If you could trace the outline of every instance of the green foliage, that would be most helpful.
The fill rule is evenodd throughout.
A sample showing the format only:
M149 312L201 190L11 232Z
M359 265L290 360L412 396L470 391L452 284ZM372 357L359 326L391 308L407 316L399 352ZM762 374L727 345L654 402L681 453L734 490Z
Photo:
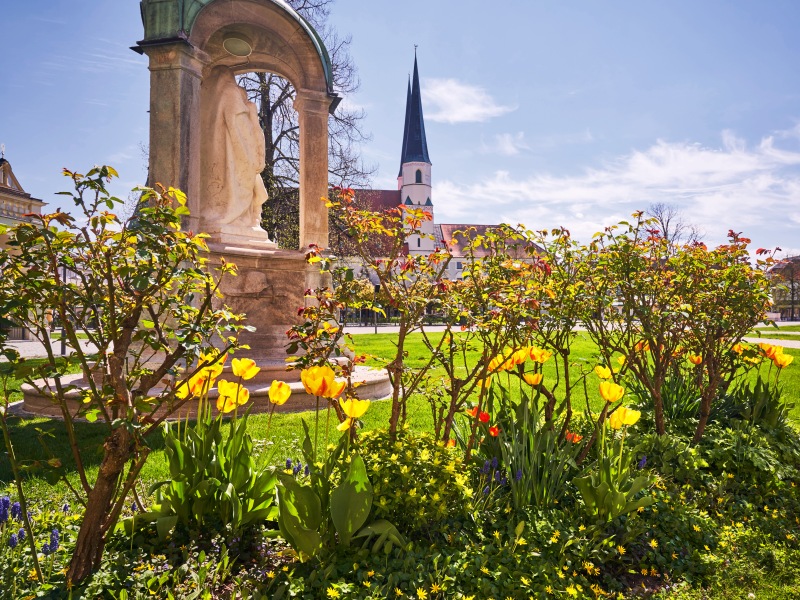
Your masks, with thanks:
M346 549L354 538L360 539L365 547L373 538L372 552L391 553L393 546L403 546L406 542L394 526L383 518L367 524L373 505L373 491L363 459L358 453L347 454L351 434L347 430L341 437L340 442L328 454L324 462L314 462L314 452L308 427L303 421L306 436L303 445L304 457L310 468L308 481L304 484L295 475L288 473L278 473L278 522L282 536L299 554L301 560L307 560L337 549Z
M400 531L415 537L442 530L446 523L466 519L473 492L469 485L469 478L464 474L465 465L461 453L454 448L446 448L442 442L438 442L429 434L402 429L394 442L386 430L369 430L360 435L361 453L374 482L374 501L373 508L375 516L396 524Z
M123 524L130 534L134 528L155 522L157 533L163 540L178 523L186 529L200 528L240 535L246 529L276 518L275 490L277 479L273 469L265 464L258 466L253 456L253 440L247 429L248 415L232 419L226 439L221 432L222 414L212 419L209 412L204 413L193 428L187 423L165 424L165 450L169 466L170 479L156 483L150 488L150 493L156 492L156 500L150 510L125 520Z
M607 522L649 505L653 502L651 497L638 495L656 481L655 477L644 474L636 474L633 452L624 445L624 431L621 437L612 437L611 443L606 443L606 431L603 425L597 461L589 469L588 476L575 478L573 482L581 493L585 513L600 522Z
M570 490L570 483L580 470L575 462L582 446L565 438L552 422L546 422L539 401L539 391L530 394L522 390L518 404L512 401L506 388L498 384L491 387L487 404L500 433L496 436L487 435L481 445L479 455L489 461L496 457L506 474L502 479L508 481L513 505L517 511L530 508L540 509L553 508L565 499Z

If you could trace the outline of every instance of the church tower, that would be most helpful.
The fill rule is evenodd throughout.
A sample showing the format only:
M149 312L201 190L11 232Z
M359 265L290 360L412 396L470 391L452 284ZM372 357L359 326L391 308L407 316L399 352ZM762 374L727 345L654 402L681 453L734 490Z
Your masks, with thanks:
M428 152L422 106L416 52L415 55L413 75L408 88L400 171L398 177L398 188L400 192L402 205L417 208L421 208L433 216L434 210L431 198L431 164ZM433 236L434 232L434 224L432 220L424 222L421 229L426 236L410 235L407 239L410 254L428 254L434 251L436 246Z

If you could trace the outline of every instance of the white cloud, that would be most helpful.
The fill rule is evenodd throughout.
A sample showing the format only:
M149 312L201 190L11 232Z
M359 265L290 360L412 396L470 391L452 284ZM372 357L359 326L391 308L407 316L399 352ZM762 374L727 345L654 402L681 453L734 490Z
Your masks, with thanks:
M504 106L497 103L483 88L451 79L426 79L422 88L422 93L427 107L426 120L451 124L467 122L482 122L507 113L516 110L517 106Z
M496 134L491 144L484 144L481 150L485 153L495 153L507 156L513 156L518 154L524 150L530 149L524 138L524 132L519 132L515 134L509 133Z
M765 137L758 144L750 145L729 131L723 132L720 146L715 148L695 143L658 141L646 150L635 150L603 165L569 176L555 176L544 173L518 179L506 171L498 171L484 181L469 183L446 181L436 185L437 220L464 223L523 223L532 228L567 226L578 239L586 240L595 232L657 202L673 205L684 213L685 220L707 232L709 243L721 243L729 228L743 232L761 246L796 246L796 233L800 220L800 151L776 146L776 141L798 137L781 131Z

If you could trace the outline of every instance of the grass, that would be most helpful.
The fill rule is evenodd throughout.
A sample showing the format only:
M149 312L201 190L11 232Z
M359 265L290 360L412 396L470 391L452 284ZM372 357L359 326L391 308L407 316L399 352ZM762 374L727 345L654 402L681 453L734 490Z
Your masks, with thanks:
M788 326L771 327L773 326L763 327L757 327L755 331L787 331L800 332L800 325L786 325Z
M61 422L43 418L21 419L11 417L12 437L18 456L23 457L28 475L25 486L34 504L60 502L64 499L74 502L63 483L54 487L47 483L44 470L48 459L57 458L63 463L63 468L74 486L78 483L68 443ZM250 417L249 430L256 444L256 450L263 459L275 464L283 463L286 458L298 459L302 430L301 420L305 419L313 428L314 410L300 413L275 414L268 432L268 415L254 415ZM90 480L94 478L101 459L102 443L107 431L104 425L80 423L75 425L81 442L81 456L87 467ZM163 450L163 435L159 430L149 440L152 453L141 475L140 493L145 494L150 484L170 478ZM660 597L691 600L705 598L740 597L736 592L741 590L738 578L749 566L745 564L723 576L712 596L709 591L685 590ZM393 356L395 335L390 334L352 336L356 352L372 355L371 364L377 365ZM757 597L777 599L797 597L797 582L777 583L766 576L749 580L747 590ZM582 370L588 372L597 364L597 349L583 334L579 334L574 346L573 371L577 378ZM417 395L410 399L408 406L408 424L413 429L431 431L432 423L430 405L425 397ZM800 350L786 349L798 360L781 375L785 393L789 398L799 398L800 391ZM367 429L386 427L391 407L387 400L373 403L363 420ZM410 366L421 366L427 359L428 352L419 333L410 337L406 349ZM589 406L596 411L602 406L594 376L590 374L587 387ZM13 479L4 453L0 458L0 490ZM545 383L556 381L555 361L551 359L544 366ZM585 402L582 389L575 389L576 410L584 410ZM335 417L331 416L329 440L337 439ZM790 416L795 423L800 423L800 402ZM319 416L324 431L327 414L323 409ZM442 375L441 369L434 369L432 375ZM467 358L474 361L477 356L475 352Z

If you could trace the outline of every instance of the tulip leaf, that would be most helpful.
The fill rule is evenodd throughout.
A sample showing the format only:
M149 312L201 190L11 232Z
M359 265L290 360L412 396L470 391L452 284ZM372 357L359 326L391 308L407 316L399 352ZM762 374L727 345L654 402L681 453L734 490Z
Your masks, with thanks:
M339 536L340 544L345 547L349 545L353 535L364 525L370 513L373 497L373 489L368 477L364 461L360 456L356 454L352 459L346 475L338 487L331 492L330 499L330 510L333 523Z

